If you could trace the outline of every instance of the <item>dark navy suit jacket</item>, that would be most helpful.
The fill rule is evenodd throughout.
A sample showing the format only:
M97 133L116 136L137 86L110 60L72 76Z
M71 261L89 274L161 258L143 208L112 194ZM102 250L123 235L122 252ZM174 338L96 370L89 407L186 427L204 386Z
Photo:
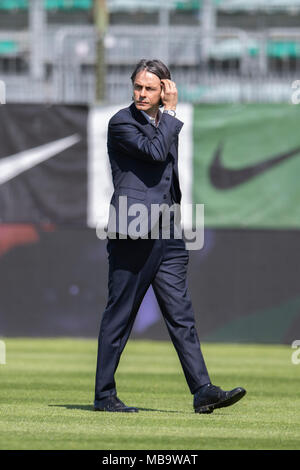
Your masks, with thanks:
M114 223L114 214L110 211L108 226L108 236L116 232L127 234L129 222L137 215L130 217L126 214L126 222L120 220L119 201L119 196L127 196L127 203L128 211L132 204L143 203L147 209L147 224L142 226L147 228L141 231L141 236L149 232L157 220L150 218L150 212L151 204L165 204L171 194L172 201L180 205L181 197L178 170L178 135L184 123L172 116L162 112L158 128L154 127L136 107L133 102L129 107L120 110L109 120L107 145L113 180L114 190L110 204L116 209L116 227Z

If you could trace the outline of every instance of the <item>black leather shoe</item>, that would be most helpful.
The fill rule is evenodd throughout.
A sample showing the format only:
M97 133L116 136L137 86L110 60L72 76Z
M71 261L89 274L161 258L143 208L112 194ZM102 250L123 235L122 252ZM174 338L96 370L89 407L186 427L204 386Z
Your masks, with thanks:
M120 412L138 412L138 408L132 407L128 407L116 396L110 396L100 400L95 400L94 405L94 411Z
M242 387L238 387L230 391L224 391L219 387L212 384L206 384L199 389L199 391L194 394L194 407L195 413L212 413L214 409L224 407L230 406L238 401L246 394L246 390Z

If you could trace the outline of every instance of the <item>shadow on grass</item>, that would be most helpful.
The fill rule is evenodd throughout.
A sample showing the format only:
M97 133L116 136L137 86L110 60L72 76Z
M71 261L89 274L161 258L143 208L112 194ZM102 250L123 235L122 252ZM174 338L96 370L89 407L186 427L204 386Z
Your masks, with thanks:
M47 405L50 407L61 407L66 408L72 410L77 410L75 409L87 411L93 411L94 413L94 409L93 405L83 405L63 404L59 405L53 404L55 405ZM138 407L138 410L141 411L153 412L170 413L184 414L186 413L182 411L168 410L163 410L147 408L142 408Z
M94 409L93 405L79 405L65 404L59 405L53 404L55 405L47 405L50 407L61 407L66 408L72 410L76 409L80 410L89 411L94 411Z

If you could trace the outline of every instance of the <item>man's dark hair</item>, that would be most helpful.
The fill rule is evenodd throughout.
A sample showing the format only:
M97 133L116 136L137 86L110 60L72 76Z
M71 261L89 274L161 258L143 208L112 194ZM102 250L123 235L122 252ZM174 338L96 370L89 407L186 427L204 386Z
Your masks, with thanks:
M171 79L171 75L169 70L167 66L162 62L160 60L156 59L151 60L141 59L136 66L136 67L131 76L131 80L133 85L136 76L140 71L145 70L154 74L160 79ZM164 106L161 100L160 102L160 106Z
M154 74L158 76L158 78L163 79L171 79L171 75L169 70L167 66L162 62L159 60L153 59L155 60L149 60L143 59L138 62L134 71L131 76L132 83L134 83L135 78L138 73L143 70L145 70Z

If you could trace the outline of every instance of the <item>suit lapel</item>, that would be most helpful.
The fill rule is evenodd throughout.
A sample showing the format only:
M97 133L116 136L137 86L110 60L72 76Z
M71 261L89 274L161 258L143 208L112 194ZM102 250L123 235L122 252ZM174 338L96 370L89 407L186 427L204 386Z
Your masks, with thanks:
M134 119L141 125L142 125L143 130L145 133L149 138L153 138L155 134L155 128L147 119L136 107L134 103L132 103L129 108ZM173 166L175 173L178 179L178 170L177 166L178 152L178 136L171 146L169 152L173 158L174 162L173 161Z

